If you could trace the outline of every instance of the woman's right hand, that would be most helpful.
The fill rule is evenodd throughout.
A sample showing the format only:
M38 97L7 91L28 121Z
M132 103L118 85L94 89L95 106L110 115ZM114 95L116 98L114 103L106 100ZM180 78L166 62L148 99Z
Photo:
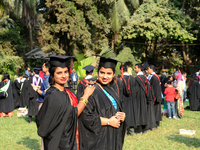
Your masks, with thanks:
M120 120L119 118L118 120L116 116L112 116L110 119L110 126L117 128L121 127L120 126Z
M85 88L83 97L87 99L88 99L91 94L92 96L92 92L93 93L95 89L94 85L95 81L91 81L87 83Z

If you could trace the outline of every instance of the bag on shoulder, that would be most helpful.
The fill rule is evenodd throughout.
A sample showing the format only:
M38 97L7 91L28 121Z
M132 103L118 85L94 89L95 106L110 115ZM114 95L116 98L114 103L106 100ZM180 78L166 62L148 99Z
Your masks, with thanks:
M7 85L5 85L1 88L0 89L0 99L3 99L8 97L8 95L7 91L9 87L10 83L10 79L6 84Z

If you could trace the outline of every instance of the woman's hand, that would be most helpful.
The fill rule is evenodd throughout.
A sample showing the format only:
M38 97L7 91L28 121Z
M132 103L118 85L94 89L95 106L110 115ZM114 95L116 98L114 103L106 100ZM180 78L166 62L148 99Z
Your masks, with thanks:
M124 112L118 112L117 111L116 116L120 121L124 122L126 116Z
M121 127L120 126L120 120L116 117L118 116L112 116L110 119L110 126L117 128Z
M94 91L95 90L94 83L96 83L96 81L91 81L86 84L83 97L87 99L88 99L91 94L92 96L92 94Z

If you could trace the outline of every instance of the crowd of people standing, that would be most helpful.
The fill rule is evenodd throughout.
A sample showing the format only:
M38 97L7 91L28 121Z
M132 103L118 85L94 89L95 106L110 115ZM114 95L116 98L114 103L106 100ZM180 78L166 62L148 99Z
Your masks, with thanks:
M79 150L99 149L116 150L121 150L123 146L124 137L128 135L133 136L136 134L144 134L147 132L155 130L159 127L162 120L162 115L173 119L182 118L184 110L183 104L186 98L186 93L189 98L191 110L199 110L199 100L200 96L198 91L200 89L198 76L192 76L188 82L188 91L186 88L187 72L181 73L179 69L171 76L166 77L165 72L160 78L156 73L156 66L153 64L137 64L133 67L136 73L135 77L128 73L128 66L125 64L120 66L121 76L115 77L115 68L118 61L114 59L101 56L97 70L97 80L93 76L95 67L91 65L85 66L86 73L86 77L79 82L78 86L76 86L79 78L74 68L71 73L69 63L72 56L51 56L49 61L45 62L42 67L33 68L33 75L30 71L30 67L26 69L25 75L19 74L16 80L12 82L8 73L4 74L2 82L0 84L1 91L0 98L0 117L8 116L11 117L15 108L28 106L28 122L31 123L33 116L37 116L35 121L37 125L38 134L42 139L41 149L50 150L60 149ZM161 103L164 102L163 112L161 112Z

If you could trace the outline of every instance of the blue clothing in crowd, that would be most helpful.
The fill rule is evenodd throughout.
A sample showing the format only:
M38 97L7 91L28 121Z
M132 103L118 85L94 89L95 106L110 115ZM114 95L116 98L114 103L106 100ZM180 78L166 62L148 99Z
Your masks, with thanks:
M49 80L50 74L49 74L45 76L44 75L44 79L42 84L41 85L40 91L41 90L42 91L42 95L39 94L39 98L38 101L39 103L43 103L45 94L45 90L49 88L50 87Z
M28 70L27 70L24 72L26 73L24 74L29 76L30 75Z
M73 72L69 75L71 75L72 82L77 82L79 78L76 72L73 73ZM76 80L74 80L73 76L75 75Z

